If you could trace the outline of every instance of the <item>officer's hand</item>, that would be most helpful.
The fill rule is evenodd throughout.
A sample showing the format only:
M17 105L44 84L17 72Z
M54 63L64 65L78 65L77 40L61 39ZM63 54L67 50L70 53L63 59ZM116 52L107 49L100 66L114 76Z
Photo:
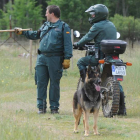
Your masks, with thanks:
M63 64L62 62L63 68L64 69L66 69L70 67L70 60L68 59L64 59Z
M21 29L22 31L22 28L15 27L14 29L16 34L19 35L23 34L22 33Z
M78 49L78 45L77 42L74 42L73 47L73 49Z

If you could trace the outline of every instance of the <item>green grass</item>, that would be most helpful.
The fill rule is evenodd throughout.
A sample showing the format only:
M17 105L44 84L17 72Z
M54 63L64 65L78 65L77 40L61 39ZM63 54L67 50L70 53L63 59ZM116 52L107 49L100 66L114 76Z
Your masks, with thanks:
M73 131L74 123L74 119L72 111L72 101L73 95L76 90L77 82L79 78L79 74L78 69L76 64L78 59L84 56L84 51L74 51L74 56L71 62L71 66L68 70L64 71L63 76L61 80L61 89L60 110L60 114L54 115L50 114L49 105L48 106L47 113L44 115L38 115L37 113L38 109L36 107L36 87L34 84L34 73L30 76L29 67L29 58L18 57L18 55L24 52L22 49L18 49L13 47L4 47L0 49L0 56L1 60L0 65L0 140L75 140L79 139L82 140L86 139L91 140L91 139L104 140L140 140L140 108L140 73L139 75L140 67L139 63L140 57L140 49L136 48L132 50L128 48L124 54L120 56L124 61L128 61L133 63L133 67L127 67L127 74L124 78L124 80L122 83L125 93L126 97L127 116L123 117L116 116L113 118L107 118L103 117L102 110L100 109L99 117L98 122L98 129L101 135L97 136L94 136L92 131L93 123L93 118L91 113L89 121L90 127L90 133L89 137L84 137L84 132L82 118L79 127L79 133L74 135ZM36 56L33 56L33 67L35 66Z

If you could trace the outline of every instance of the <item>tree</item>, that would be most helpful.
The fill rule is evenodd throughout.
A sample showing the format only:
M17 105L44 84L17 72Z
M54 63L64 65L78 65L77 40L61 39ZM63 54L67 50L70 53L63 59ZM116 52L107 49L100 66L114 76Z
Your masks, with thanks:
M7 25L7 23L4 17L4 13L1 9L0 11L0 29L6 29Z
M4 10L4 5L9 2L7 1L9 0L1 0L0 3L0 9Z
M5 18L8 24L10 14L12 18L12 27L13 27L17 26L15 27L29 28L33 28L34 30L38 29L41 23L41 22L43 19L41 15L42 10L40 5L36 6L35 4L36 4L35 0L27 0L29 1L21 0L14 0L14 4L8 3L6 6L6 10L5 17L7 18Z
M140 13L139 15L140 11L140 7L139 9L140 1L138 0L108 0L107 6L108 6L110 13L110 15L111 17L115 15L115 14L119 14L123 16L134 16L136 18L140 18Z
M132 47L133 49L133 44L135 40L140 40L140 19L136 19L132 16L126 17L124 17L120 15L116 14L114 17L110 18L111 20L115 25L118 32L120 32L121 36L121 39L125 40L128 39L132 42Z
M45 17L46 9L47 5L48 6L47 2L43 0L35 0L36 2L36 6L41 5L42 11L42 17L44 18ZM42 21L44 22L46 20Z

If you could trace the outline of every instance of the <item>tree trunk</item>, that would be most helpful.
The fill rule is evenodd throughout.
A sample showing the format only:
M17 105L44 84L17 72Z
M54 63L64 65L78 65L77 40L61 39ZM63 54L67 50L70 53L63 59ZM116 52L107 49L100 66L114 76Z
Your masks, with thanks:
M126 12L125 5L125 0L122 0L122 10L123 16L126 16Z
M116 13L120 13L119 12L120 7L119 9L120 6L120 0L118 0L116 3L115 15Z
M122 0L122 12L124 17L128 15L129 14L128 11L129 6L127 5L125 0Z

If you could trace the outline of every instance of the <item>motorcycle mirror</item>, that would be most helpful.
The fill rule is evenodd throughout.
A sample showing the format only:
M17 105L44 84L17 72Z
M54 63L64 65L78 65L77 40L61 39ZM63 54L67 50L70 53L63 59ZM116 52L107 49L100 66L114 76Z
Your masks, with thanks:
M74 31L73 35L78 38L80 37L80 32L78 31Z
M117 33L117 39L121 38L120 37L120 33L118 31Z

